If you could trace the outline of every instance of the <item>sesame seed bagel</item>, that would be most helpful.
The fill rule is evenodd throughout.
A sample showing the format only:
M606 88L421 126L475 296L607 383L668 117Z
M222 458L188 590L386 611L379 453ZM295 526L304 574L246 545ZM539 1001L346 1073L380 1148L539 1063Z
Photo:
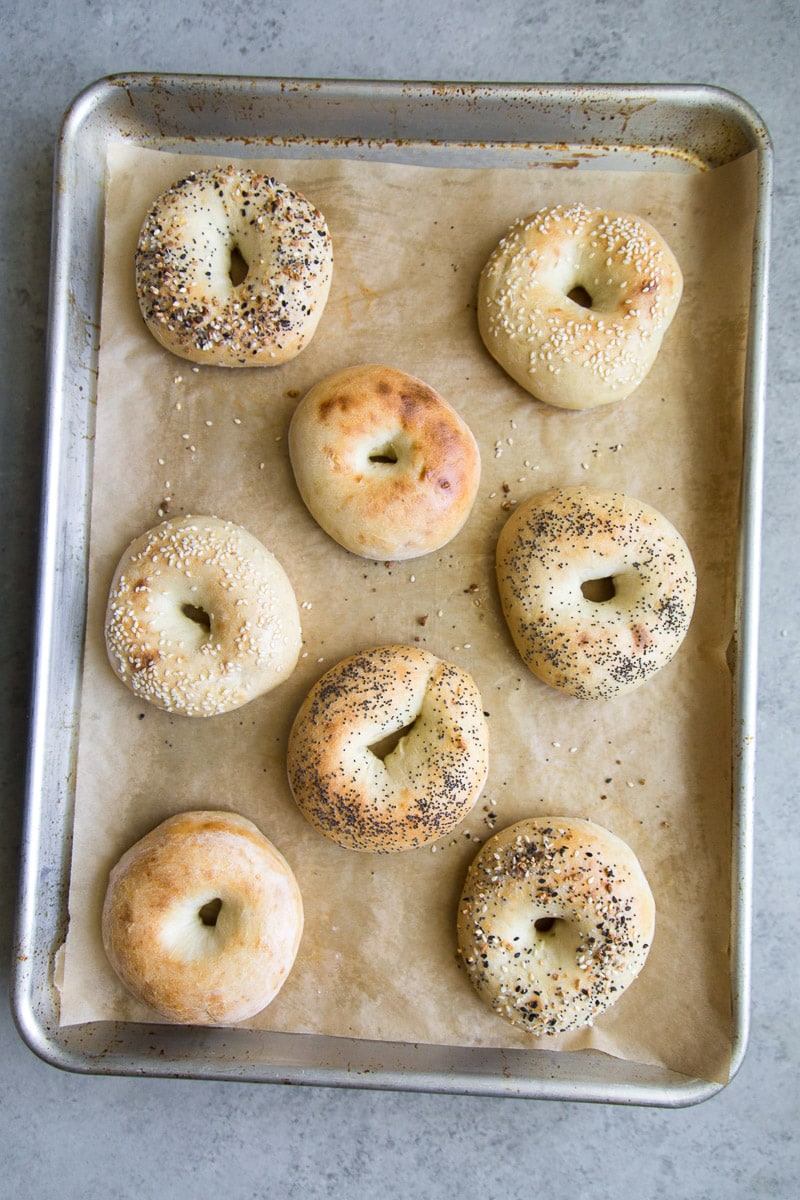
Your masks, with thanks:
M312 826L344 849L392 853L422 846L452 831L473 807L483 787L488 772L488 730L476 684L466 672L424 650L410 646L388 645L363 651L335 665L314 685L298 712L288 742L288 777L296 803Z
M468 870L460 901L457 921L458 953L477 995L501 1017L535 1035L554 1035L587 1026L619 999L643 968L655 930L655 905L650 888L633 850L616 835L589 820L547 817L520 821L487 840Z
M501 531L495 556L501 605L514 642L526 666L546 684L582 699L607 699L632 691L672 659L684 639L692 617L696 594L696 575L688 547L674 526L657 509L618 492L577 486L557 488L535 495L516 509Z
M626 398L641 384L654 362L679 303L684 281L675 257L659 233L640 218L624 213L609 213L576 204L543 209L514 223L489 258L480 277L478 296L478 327L488 351L514 380L539 400L563 409L586 409Z
M230 167L191 172L156 199L143 222L136 255L136 286L141 310L148 328L167 350L189 361L228 367L278 365L295 357L310 342L327 302L333 267L331 239L323 216L306 198L275 179L255 171ZM236 279L237 263L246 274Z
M162 522L133 541L124 553L114 573L107 604L104 633L110 663L118 678L139 697L168 712L193 717L213 716L235 709L280 684L295 668L301 645L299 609L289 580L277 559L247 529L213 516L187 517Z
M170 1021L203 1025L229 1024L246 1020L269 1005L283 985L295 961L303 929L303 905L297 882L286 860L252 822L235 813L193 811L167 819L128 850L111 871L102 913L102 938L107 957L116 974L133 995Z
M371 363L342 370L320 381L301 399L290 425L289 448L298 489L312 516L331 537L351 552L370 559L408 559L426 554L448 543L462 528L473 506L480 478L480 457L475 437L455 409L427 384L396 369Z

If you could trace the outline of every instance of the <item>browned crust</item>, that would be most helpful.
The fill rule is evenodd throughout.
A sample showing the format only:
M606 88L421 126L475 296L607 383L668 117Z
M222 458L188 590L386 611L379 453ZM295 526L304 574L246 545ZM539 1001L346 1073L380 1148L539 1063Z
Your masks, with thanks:
M251 821L235 813L195 811L169 818L129 849L111 871L102 914L102 939L110 965L131 993L171 1022L200 1024L228 1024L246 1020L268 1005L286 980L299 947L303 925L302 898L287 861ZM171 937L170 930L186 908L190 923L202 925L198 910L214 898L222 901L214 938L209 937L200 954L187 954L182 941Z
M295 718L288 747L288 777L295 800L308 821L320 832L344 848L388 853L422 846L450 832L472 808L483 787L488 769L488 730L476 684L463 670L416 647L389 645L363 651L335 665L312 688ZM371 752L370 746L413 723L394 751L382 761Z
M289 448L298 489L308 509L326 532L351 552L371 559L405 559L431 552L449 542L460 531L473 506L480 478L480 457L475 437L455 409L428 384L392 367L368 363L337 372L316 384L299 403L290 427ZM395 456L396 462L378 461Z

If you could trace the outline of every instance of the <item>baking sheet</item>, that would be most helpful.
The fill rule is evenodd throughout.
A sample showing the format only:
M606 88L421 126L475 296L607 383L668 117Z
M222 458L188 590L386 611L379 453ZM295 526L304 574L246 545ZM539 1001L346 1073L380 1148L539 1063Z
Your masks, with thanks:
M731 1045L729 934L730 906L731 682L725 656L733 629L744 371L756 164L748 158L706 174L644 177L593 172L456 172L338 161L271 164L324 208L332 228L338 261L329 307L313 345L293 364L276 372L193 370L157 348L139 322L126 268L143 206L193 160L136 151L136 168L112 169L112 184L122 179L120 227L108 226L94 489L88 634L63 1020L150 1019L119 994L98 951L95 920L107 869L130 841L172 811L202 803L237 808L257 821L290 858L313 910L295 973L260 1022L271 1028L459 1045L529 1045L481 1008L453 960L454 907L467 863L495 819L498 828L527 813L570 812L602 820L634 845L657 888L659 927L646 975L594 1029L559 1044L595 1046L637 1061L661 1063L692 1077L725 1081ZM565 481L618 486L661 507L686 535L700 570L700 600L690 637L672 667L603 715L546 689L521 669L502 625L492 579L493 542L510 505L540 487ZM473 671L491 715L493 748L491 777L473 818L441 846L392 859L348 855L312 833L293 808L282 771L289 720L312 680L336 659L364 645L366 628L372 642L414 639ZM688 279L682 305L656 367L636 398L594 414L560 414L530 401L487 359L474 328L474 287L482 261L512 218L542 203L582 198L642 212L672 241ZM282 691L203 727L142 708L108 675L100 632L105 589L117 557L132 536L156 520L167 494L171 511L215 511L249 525L283 559L302 601L307 657ZM284 434L296 398L321 375L356 361L388 361L428 380L461 409L478 436L483 456L482 491L467 530L442 554L397 568L350 559L316 530L294 494Z

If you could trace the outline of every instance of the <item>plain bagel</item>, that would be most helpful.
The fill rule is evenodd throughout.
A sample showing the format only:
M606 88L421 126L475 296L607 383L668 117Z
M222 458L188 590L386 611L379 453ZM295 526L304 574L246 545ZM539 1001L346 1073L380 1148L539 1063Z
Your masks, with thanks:
M696 594L696 576L688 546L673 525L653 507L619 492L578 486L555 488L531 497L511 514L498 539L496 558L498 584L503 611L516 647L530 671L549 685L582 699L607 699L634 690L672 659L683 641L692 617Z
M102 935L105 952L117 976L135 997L172 1022L221 1025L245 1021L267 1006L284 984L295 960L303 929L303 905L297 882L286 860L253 823L238 814L215 811L190 811L167 819L128 850L111 871L102 913Z
M543 209L514 223L492 253L481 274L478 295L478 318L480 333L489 352L517 383L541 401L560 408L585 409L625 398L639 386L651 368L680 301L683 284L681 269L662 236L642 219L626 213L606 212L578 204Z
M391 852L422 846L450 832L470 812L483 787L488 769L488 730L478 689L468 673L415 646L391 645L368 649L336 664L314 685L298 712L288 742L288 777L296 803L312 826L341 847L360 851Z
M289 446L294 475L302 498L314 518L331 537L351 552L373 560L400 560L420 556L442 547L461 530L473 506L480 478L480 458L476 441L460 414L429 385L395 368L372 364L344 369L318 382L300 401L290 425Z
M497 1015L535 1035L553 1035L584 1027L615 1003L639 974L648 955L655 928L655 906L651 890L634 852L622 839L591 821L558 817L524 819L486 841L468 870L460 901L457 922L459 956L478 995Z
M136 285L141 311L149 330L168 351L193 362L231 367L277 365L292 359L311 341L326 303L332 276L333 261L331 240L324 217L307 199L278 180L248 169L229 166L192 172L156 198L142 225L136 255ZM235 274L238 263L243 278Z
M292 674L302 645L298 605L289 579L276 557L243 527L213 516L187 516L162 522L135 539L124 553L114 573L107 603L104 631L109 661L116 675L136 696L170 712L191 717L214 716L236 708L277 686Z

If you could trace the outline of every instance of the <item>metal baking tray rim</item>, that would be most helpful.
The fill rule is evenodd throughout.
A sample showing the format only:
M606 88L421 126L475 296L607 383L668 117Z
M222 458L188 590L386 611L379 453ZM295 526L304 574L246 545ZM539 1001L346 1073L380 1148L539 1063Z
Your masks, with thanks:
M71 846L70 822L77 741L76 718L85 603L89 495L91 491L92 384L97 364L100 261L90 262L82 293L71 268L86 239L102 244L102 176L91 180L89 209L78 214L67 178L79 155L76 145L112 98L123 94L131 107L175 91L212 89L223 98L232 90L254 103L280 104L298 95L340 109L353 101L403 112L384 141L392 146L413 143L405 126L423 103L448 119L463 106L517 105L525 115L546 104L570 133L576 108L588 119L599 107L606 122L615 111L625 131L643 107L675 105L679 120L704 106L718 113L724 129L719 147L709 147L707 131L699 130L697 162L712 166L753 149L759 154L759 198L754 235L751 317L745 373L745 432L738 572L734 720L741 733L734 769L732 980L735 1021L730 1078L734 1078L744 1060L749 1032L750 957L757 650L769 246L772 181L772 146L768 131L755 110L734 93L707 85L479 84L154 75L135 73L105 77L81 91L66 113L58 143L54 174L46 388L47 401L35 642L33 658L28 761L12 983L12 1010L19 1034L33 1052L55 1067L80 1073L207 1078L594 1101L674 1107L699 1103L726 1086L618 1062L596 1052L499 1051L399 1046L309 1035L273 1034L255 1038L294 1051L298 1040L346 1051L338 1063L301 1062L295 1052L266 1063L246 1054L239 1062L212 1059L184 1061L164 1050L143 1063L140 1048L156 1029L182 1050L225 1038L248 1045L254 1031L202 1031L105 1022L59 1029L53 981L54 960L67 926L66 897ZM75 476L85 484L82 507L65 515L61 505L65 481ZM433 1058L442 1051L457 1062L437 1071L390 1061L399 1055ZM571 1070L600 1057L618 1080ZM529 1057L550 1069L527 1076L513 1071ZM75 387L83 394L84 423L72 411ZM547 144L557 153L572 144L566 135ZM94 130L92 150L102 148L102 130ZM133 125L119 137L144 137ZM199 151L196 137L188 136L188 150ZM62 836L47 840L47 823ZM139 1056L125 1043L139 1039ZM490 1068L468 1069L477 1060ZM637 1078L623 1077L631 1066Z

